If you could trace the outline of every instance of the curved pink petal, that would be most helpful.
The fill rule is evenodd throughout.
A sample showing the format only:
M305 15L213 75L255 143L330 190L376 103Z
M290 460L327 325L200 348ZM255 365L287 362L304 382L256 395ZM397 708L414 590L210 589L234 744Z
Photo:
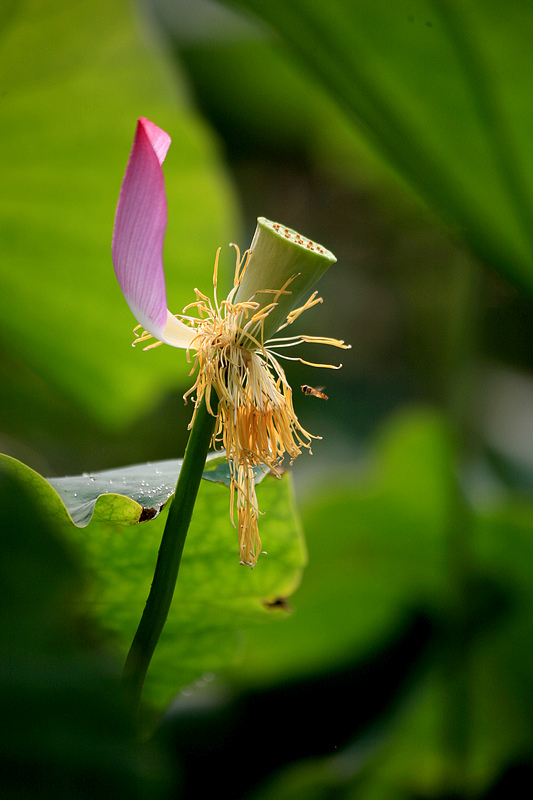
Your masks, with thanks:
M167 133L145 118L141 118L138 122L134 140L118 200L113 234L112 255L115 273L127 303L139 323L156 338L178 347L187 347L195 332L168 313L162 254L167 220L167 205L163 173L161 167L167 153L171 140Z

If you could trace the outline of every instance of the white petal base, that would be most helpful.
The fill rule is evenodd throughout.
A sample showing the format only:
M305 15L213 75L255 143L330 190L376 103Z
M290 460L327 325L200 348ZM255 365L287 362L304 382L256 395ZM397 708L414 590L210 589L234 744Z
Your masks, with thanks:
M192 340L196 335L195 329L186 325L179 320L167 310L167 320L161 336L158 338L165 343L174 347L186 349L188 348Z

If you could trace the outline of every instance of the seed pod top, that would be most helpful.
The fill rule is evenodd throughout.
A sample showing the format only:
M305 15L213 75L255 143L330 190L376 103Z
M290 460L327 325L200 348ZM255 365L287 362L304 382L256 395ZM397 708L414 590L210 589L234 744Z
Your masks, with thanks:
M274 299L272 292L285 288L284 292L277 299L277 305L270 312L264 323L264 336L267 340L284 322L290 311L295 308L324 273L337 259L331 252L321 245L278 223L259 216L255 233L250 248L250 253L245 271L235 297L235 302L244 302L252 299L262 307L269 305Z

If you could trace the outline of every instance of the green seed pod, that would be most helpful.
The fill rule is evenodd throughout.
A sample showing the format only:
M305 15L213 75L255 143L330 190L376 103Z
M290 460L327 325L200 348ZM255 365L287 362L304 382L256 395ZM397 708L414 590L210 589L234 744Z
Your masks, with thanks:
M329 250L288 228L259 216L257 226L250 248L250 253L246 269L235 298L236 303L251 300L259 303L262 309L274 301L279 290L285 291L277 297L276 305L270 312L264 323L264 340L270 339L285 321L290 311L304 302L307 294L324 273L337 259Z

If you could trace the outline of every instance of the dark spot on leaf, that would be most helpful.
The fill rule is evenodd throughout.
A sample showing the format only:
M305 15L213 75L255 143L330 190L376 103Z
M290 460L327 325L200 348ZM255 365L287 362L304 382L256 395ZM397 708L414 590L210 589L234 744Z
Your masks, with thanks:
M154 508L149 508L143 507L141 514L139 518L139 522L147 521L153 519L158 513L158 509Z
M285 597L279 597L273 600L263 600L263 604L266 608L271 609L279 609L287 612L291 612L292 608Z

